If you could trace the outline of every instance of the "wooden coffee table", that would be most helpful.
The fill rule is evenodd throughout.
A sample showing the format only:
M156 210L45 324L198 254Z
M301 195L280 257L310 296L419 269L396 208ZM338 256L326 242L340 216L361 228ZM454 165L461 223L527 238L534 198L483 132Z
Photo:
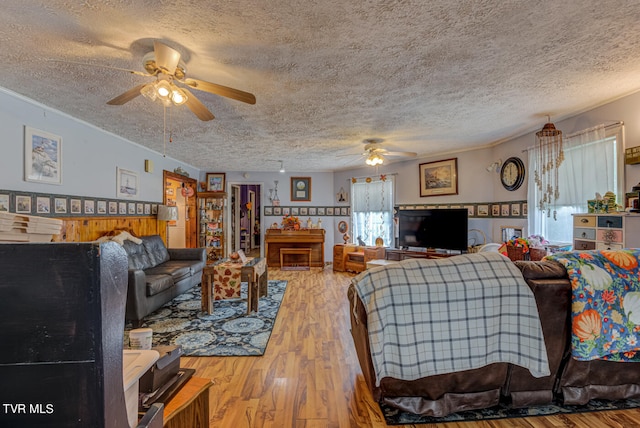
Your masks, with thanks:
M213 290L218 279L216 274L217 270L222 269L230 275L235 275L239 272L240 281L238 283L238 288L241 282L247 282L248 286L247 297L247 314L258 311L258 297L267 295L268 271L265 258L255 258L251 258L245 263L234 263L225 259L212 264L208 264L204 267L201 281L202 291L201 307L203 312L209 314L213 313Z

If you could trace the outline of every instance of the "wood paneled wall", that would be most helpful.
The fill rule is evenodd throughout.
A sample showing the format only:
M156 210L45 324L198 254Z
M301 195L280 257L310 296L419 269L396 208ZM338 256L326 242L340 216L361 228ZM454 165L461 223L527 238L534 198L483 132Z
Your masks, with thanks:
M150 235L159 234L166 244L167 231L166 222L157 220L155 216L153 217L84 217L62 218L63 224L61 234L54 236L54 242L86 242L95 240L115 230L125 229L132 232L137 236Z

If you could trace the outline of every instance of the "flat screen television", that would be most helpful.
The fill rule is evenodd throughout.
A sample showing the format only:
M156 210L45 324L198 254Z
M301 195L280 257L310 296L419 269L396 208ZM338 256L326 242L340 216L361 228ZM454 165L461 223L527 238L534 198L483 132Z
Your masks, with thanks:
M398 210L399 246L403 248L412 248L443 250L451 250L467 252L468 248L468 210L464 208L456 209L436 209Z

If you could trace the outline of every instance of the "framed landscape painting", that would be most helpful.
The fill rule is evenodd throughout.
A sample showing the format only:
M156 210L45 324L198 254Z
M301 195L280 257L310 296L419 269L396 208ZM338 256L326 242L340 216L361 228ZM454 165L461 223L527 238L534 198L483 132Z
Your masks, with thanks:
M420 197L448 195L458 195L457 157L440 161L424 163L419 164L420 190Z
M117 197L125 197L129 198L138 196L139 189L138 188L138 176L135 172L124 169L117 167Z
M62 184L62 141L61 137L26 126L25 125L24 157L25 181L37 182L51 184Z
M225 192L225 181L226 173L206 173L207 185L207 191L214 192Z

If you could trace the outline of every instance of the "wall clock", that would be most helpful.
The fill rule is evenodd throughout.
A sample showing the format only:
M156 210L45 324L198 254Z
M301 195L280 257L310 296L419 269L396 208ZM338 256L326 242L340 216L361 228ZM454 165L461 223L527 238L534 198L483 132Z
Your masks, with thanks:
M503 164L501 168L500 175L501 182L506 190L513 191L519 188L524 181L525 171L524 165L521 159L516 157L509 157Z

